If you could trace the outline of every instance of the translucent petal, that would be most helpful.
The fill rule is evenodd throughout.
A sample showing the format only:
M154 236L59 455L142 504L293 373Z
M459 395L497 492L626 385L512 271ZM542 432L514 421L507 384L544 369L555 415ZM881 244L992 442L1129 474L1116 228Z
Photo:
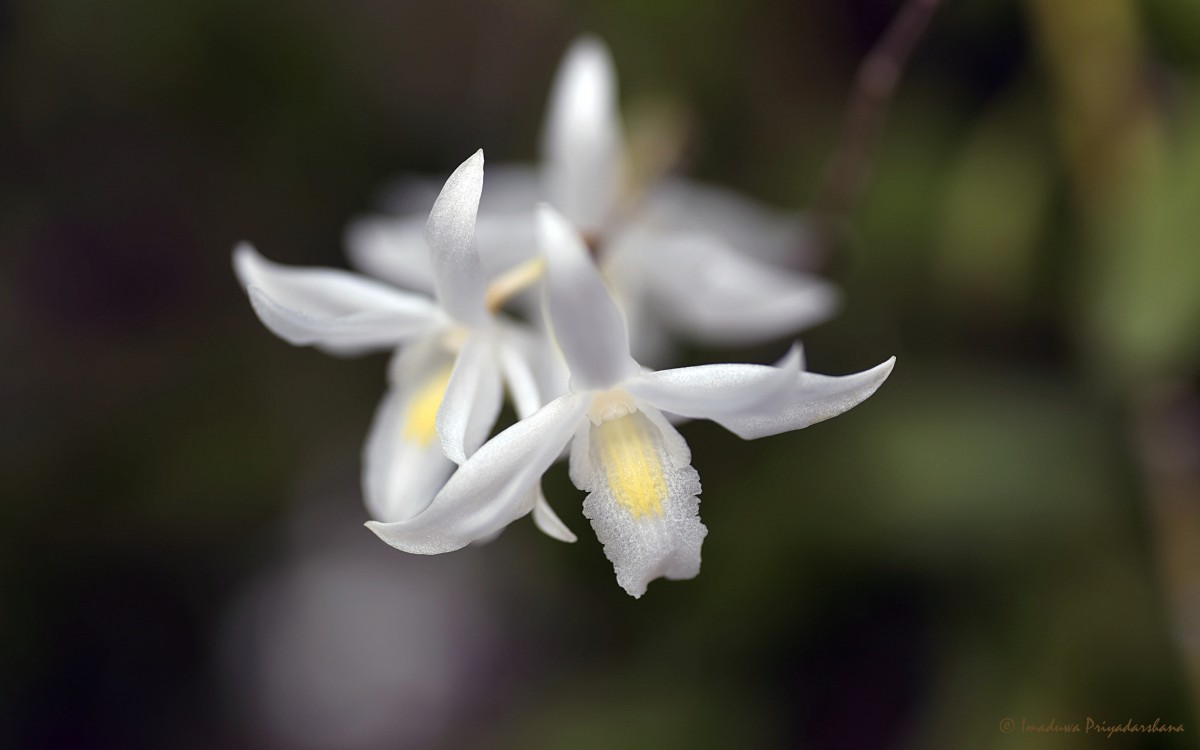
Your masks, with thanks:
M351 222L345 233L346 251L351 264L356 268L368 274L404 288L431 294L435 291L429 247L423 235L428 211L420 215L400 218L371 217L361 218Z
M698 517L700 481L691 465L675 463L658 426L640 410L590 427L588 456L573 450L572 460L587 466L571 466L573 476L587 477L583 487L590 492L582 507L614 568L619 585L634 598L642 596L649 582L657 578L686 579L699 573L701 545L708 531Z
M431 261L435 285L442 307L457 320L469 324L482 324L487 318L484 302L486 275L479 257L475 235L476 219L483 182L483 154L481 149L462 163L448 179L431 210L425 230L431 253Z
M869 370L846 376L829 376L799 371L792 386L783 398L769 400L738 413L723 414L709 417L744 439L753 439L799 429L838 415L859 404L874 393L891 372L895 361L894 357Z
M371 519L388 522L406 520L424 510L452 473L454 465L443 453L435 434L415 439L410 425L413 396L451 364L450 354L432 339L406 347L394 360L392 369L397 378L378 408L363 451L363 483L366 505Z
M347 228L345 240L349 259L354 268L403 288L432 293L434 289L433 271L429 247L424 234L428 211L403 217L366 217L355 220ZM534 211L530 208L524 211L498 214L480 214L477 218L475 232L480 260L489 279L532 257L536 253L537 239ZM489 193L493 188L493 180L489 172Z
M407 521L396 523L369 522L367 526L390 546L412 553L435 554L452 551L494 533L531 510L536 500L531 490L567 443L587 408L586 399L570 394L551 402L530 417L515 424L488 441L458 469L424 512Z
M638 374L624 383L623 388L636 397L662 410L690 418L715 419L759 408L760 404L777 405L790 396L799 370L800 352L794 346L785 357L774 366L747 364L720 364L696 366Z
M830 318L837 309L838 293L834 286L814 276L793 272L753 259L714 237L693 233L677 233L646 238L647 246L629 257L639 259L640 271L648 277L645 287L655 295L650 301L657 315L674 330L695 341L711 345L750 345L792 335Z
M455 464L461 464L484 443L498 416L502 403L502 387L492 339L482 331L468 336L459 352L436 418L436 425L443 451Z
M577 232L553 209L543 205L539 210L539 227L541 247L547 263L543 289L546 310L556 343L562 352L570 371L572 388L577 391L607 388L639 370L630 356L626 325L621 313L606 289Z
M294 345L315 345L342 353L350 353L391 347L425 333L441 322L442 316L432 301L423 297L403 292L371 279L335 269L286 267L266 260L247 243L242 243L234 251L234 267L240 281L247 288L255 313L272 332Z
M715 237L748 256L768 263L799 268L812 267L817 259L817 244L812 231L798 214L778 210L758 203L727 189L683 179L669 179L659 184L643 198L638 223L663 234L681 231L699 232Z
M618 109L615 69L607 48L598 38L587 36L576 41L565 54L552 88L542 141L542 147L547 199L585 233L599 233L610 219L617 199L621 178L620 167L623 145Z

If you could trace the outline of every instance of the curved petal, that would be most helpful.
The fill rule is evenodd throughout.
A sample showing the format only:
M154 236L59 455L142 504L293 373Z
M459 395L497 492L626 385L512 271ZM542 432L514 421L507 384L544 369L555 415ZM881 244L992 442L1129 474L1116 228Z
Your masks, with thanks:
M287 267L266 260L247 243L241 243L234 251L234 271L248 291L253 308L260 319L272 332L294 345L315 345L341 353L351 353L394 346L426 331L441 318L437 307L426 298L406 293L370 279L336 269Z
M839 294L833 285L817 277L793 272L755 260L712 236L692 233L647 236L633 242L646 245L630 255L637 258L642 271L648 278L645 287L653 296L650 301L658 315L672 328L695 341L712 345L750 345L788 336L827 320L836 312Z
M790 394L799 371L800 350L794 346L785 357L774 366L747 364L713 364L642 373L626 381L623 386L629 393L665 411L691 418L712 419L756 409L763 403L777 404Z
M459 166L448 179L431 210L425 231L431 252L431 264L439 301L448 313L463 323L480 324L488 319L484 304L486 277L478 252L475 234L476 220L483 181L483 151L479 150Z
M753 439L799 429L838 415L857 405L873 394L893 370L895 356L869 370L846 376L828 376L805 372L798 372L791 387L782 397L761 402L756 406L737 413L717 415L710 418L744 439Z
M486 443L460 467L426 510L411 520L395 523L368 522L367 526L390 546L412 553L435 554L452 551L493 533L530 511L535 500L531 490L568 441L587 408L587 400L577 395L568 395L551 402L527 419L518 422Z
M418 216L396 218L370 217L359 218L348 225L345 234L346 252L351 264L361 271L401 287L430 294L435 290L429 248L423 235L427 213Z
M452 473L455 465L443 453L435 436L413 434L414 398L430 380L440 377L440 373L450 366L450 354L432 339L408 346L396 356L392 366L393 384L379 406L363 450L363 485L366 505L371 519L388 522L406 520L424 510Z
M764 205L725 188L689 180L675 178L661 182L643 198L639 215L640 223L663 233L686 231L708 234L736 248L740 252L767 263L798 267L812 267L818 259L819 247L814 234L801 215Z
M539 210L539 227L541 247L546 259L546 272L543 287L545 306L554 337L570 369L572 388L577 391L607 388L638 371L637 365L630 356L627 329L621 313L606 289L578 234L559 213L544 205Z
M536 491L536 497L532 513L533 519L537 528L547 535L557 540L568 543L573 543L577 541L577 537L554 512L539 487Z
M502 390L499 370L495 361L492 342L487 335L468 335L459 352L436 418L436 426L443 451L455 464L461 464L484 443L496 421L502 404Z
M542 406L541 393L534 373L524 354L515 346L508 343L500 344L499 353L500 366L518 419L525 419Z
M549 200L585 233L599 233L613 213L620 185L620 166L623 144L618 110L615 68L607 48L598 38L587 36L576 41L565 54L553 85L542 138L542 155L545 172L546 194Z
M613 563L619 585L636 598L644 593L648 583L656 578L681 579L691 578L699 573L701 545L708 531L698 518L700 483L696 471L688 464L676 460L658 421L649 418L652 411L637 411L593 426L589 421L589 449L586 456L573 449L571 475L584 478L583 485L589 492L582 509L603 545L606 557Z

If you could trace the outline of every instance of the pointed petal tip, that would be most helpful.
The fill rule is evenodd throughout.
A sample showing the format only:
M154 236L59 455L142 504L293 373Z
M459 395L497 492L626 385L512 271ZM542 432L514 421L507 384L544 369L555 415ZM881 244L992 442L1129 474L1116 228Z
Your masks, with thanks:
M593 68L612 66L612 57L608 46L601 36L592 32L586 32L576 37L571 43L564 54L564 68L568 65Z
M233 269L239 281L244 288L249 288L253 280L253 267L264 260L249 241L240 241L234 246L232 257Z

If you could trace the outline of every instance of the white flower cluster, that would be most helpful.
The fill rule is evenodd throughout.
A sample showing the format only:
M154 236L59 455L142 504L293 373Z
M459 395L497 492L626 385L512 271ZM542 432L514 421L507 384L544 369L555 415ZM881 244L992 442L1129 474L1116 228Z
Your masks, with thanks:
M601 41L585 37L569 49L554 86L544 137L542 180L508 169L481 211L483 153L473 154L449 177L425 218L373 219L355 223L348 236L353 262L385 282L335 269L288 268L269 262L244 243L235 250L234 267L264 325L289 342L344 354L395 348L385 395L364 450L363 486L372 532L397 549L424 555L448 552L496 535L509 523L531 512L539 529L563 542L576 540L540 492L542 473L566 453L572 483L589 493L582 505L625 591L638 598L654 578L686 579L697 575L705 529L698 516L700 480L672 418L710 419L746 440L798 429L846 411L871 395L892 370L894 358L861 373L836 378L806 372L797 346L775 365L718 364L652 371L638 364L673 332L709 344L749 344L791 334L831 315L837 296L828 283L771 265L771 248L797 239L793 224L719 191L676 182L642 193L633 205L623 199L623 150L613 65ZM490 439L507 392L519 420ZM505 313L539 289L541 306L528 309L524 322Z

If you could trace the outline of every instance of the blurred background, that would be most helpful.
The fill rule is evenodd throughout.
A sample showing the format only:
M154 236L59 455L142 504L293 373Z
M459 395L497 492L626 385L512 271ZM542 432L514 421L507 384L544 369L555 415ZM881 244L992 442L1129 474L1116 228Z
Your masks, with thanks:
M0 441L0 748L572 748L631 747L970 748L1095 747L1103 736L1021 732L1020 723L1182 723L1186 733L1114 736L1125 747L1192 747L1200 724L1200 52L1200 5L1193 0L946 0L914 52L883 130L873 176L819 267L845 289L843 314L803 336L812 370L844 375L898 355L893 377L858 410L803 431L747 444L707 422L684 427L703 481L704 572L692 582L656 582L639 602L620 590L560 465L549 475L546 494L580 541L559 545L521 520L491 544L429 559L392 551L363 529L358 451L384 387L384 355L343 361L281 343L256 320L229 267L234 241L248 239L279 262L345 267L342 232L401 173L443 177L479 146L493 163L534 160L546 94L561 52L582 31L601 34L617 59L627 130L684 144L678 170L787 210L805 210L819 194L861 62L901 7L893 0L442 1L8 0L0 3ZM687 362L774 360L787 344L730 352L687 350Z

